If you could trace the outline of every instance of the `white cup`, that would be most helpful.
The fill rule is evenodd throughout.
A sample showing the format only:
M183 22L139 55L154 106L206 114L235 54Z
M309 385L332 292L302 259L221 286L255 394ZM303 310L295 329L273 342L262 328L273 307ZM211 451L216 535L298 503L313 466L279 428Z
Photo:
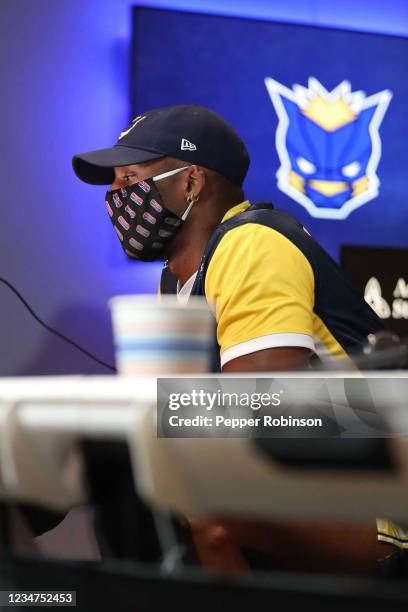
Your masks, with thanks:
M122 375L151 376L202 373L210 370L210 359L215 327L214 317L205 298L198 296L191 296L186 304L181 304L174 295L155 296L142 294L117 296L110 299L109 304L112 316L117 372Z

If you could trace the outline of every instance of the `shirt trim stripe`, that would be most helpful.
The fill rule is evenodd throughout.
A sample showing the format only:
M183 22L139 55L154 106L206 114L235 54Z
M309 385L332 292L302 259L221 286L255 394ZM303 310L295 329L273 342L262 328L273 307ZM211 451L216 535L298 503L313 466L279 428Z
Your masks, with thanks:
M315 349L313 338L309 335L296 333L277 333L262 336L243 342L237 344L227 349L221 353L221 368L228 362L238 357L262 350L271 348L296 347L310 348L313 352Z

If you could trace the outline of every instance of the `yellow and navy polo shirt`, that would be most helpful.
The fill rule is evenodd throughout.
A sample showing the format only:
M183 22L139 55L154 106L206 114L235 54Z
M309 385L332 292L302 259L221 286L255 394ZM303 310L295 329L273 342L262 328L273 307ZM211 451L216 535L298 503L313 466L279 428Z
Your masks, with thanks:
M217 342L219 346L221 368L229 361L243 355L274 347L307 347L323 358L345 358L359 347L369 334L383 329L382 322L348 281L336 263L297 221L285 212L274 209L270 203L252 204L246 200L228 211L208 242L197 274L188 281L192 295L204 295L214 309L217 326ZM165 269L162 276L161 293L176 293L175 281L170 279Z

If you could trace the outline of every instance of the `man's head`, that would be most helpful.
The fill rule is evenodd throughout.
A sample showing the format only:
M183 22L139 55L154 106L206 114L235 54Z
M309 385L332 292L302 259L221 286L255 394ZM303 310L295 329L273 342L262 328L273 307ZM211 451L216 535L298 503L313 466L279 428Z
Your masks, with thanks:
M136 164L132 164L125 166L114 167L114 178L110 190L115 190L178 169L185 168L185 170L158 181L157 186L164 202L172 212L181 218L186 208L186 204L192 197L196 202L200 201L200 209L203 202L212 201L217 203L225 201L226 206L230 207L243 200L244 196L241 187L235 186L227 179L215 171L193 164L189 164L173 157L162 157L157 159ZM220 217L224 215L224 210L220 210Z
M114 168L139 164L165 157L170 157L215 171L237 187L241 187L249 165L249 158L245 145L234 129L217 114L209 109L196 105L180 105L150 110L135 118L129 127L121 133L114 147L77 155L73 159L73 168L79 179L92 184L111 184L114 179Z
M77 176L86 182L94 184L112 184L107 198L107 208L118 235L127 254L142 259L148 250L149 256L155 258L151 245L168 253L168 248L158 236L168 236L167 241L174 245L174 233L179 233L176 245L185 234L187 229L180 230L176 222L189 214L189 236L202 232L203 228L218 224L227 209L243 199L242 184L249 166L249 157L244 144L238 135L224 120L211 110L195 105L183 105L149 111L134 119L129 128L122 132L116 145L110 148L74 156L73 166ZM173 215L173 236L169 237L169 228L164 225L166 209ZM145 187L149 191L137 193L137 184L147 180ZM159 206L151 210L151 198L158 200Z

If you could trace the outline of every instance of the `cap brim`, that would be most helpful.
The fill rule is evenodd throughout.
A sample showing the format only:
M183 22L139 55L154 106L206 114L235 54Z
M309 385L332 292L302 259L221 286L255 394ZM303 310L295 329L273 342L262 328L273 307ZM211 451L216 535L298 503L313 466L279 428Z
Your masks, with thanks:
M116 145L112 147L75 155L72 161L73 169L78 178L87 183L98 185L112 184L115 178L114 171L114 167L130 165L164 157L164 153L154 153L150 151L123 146Z

